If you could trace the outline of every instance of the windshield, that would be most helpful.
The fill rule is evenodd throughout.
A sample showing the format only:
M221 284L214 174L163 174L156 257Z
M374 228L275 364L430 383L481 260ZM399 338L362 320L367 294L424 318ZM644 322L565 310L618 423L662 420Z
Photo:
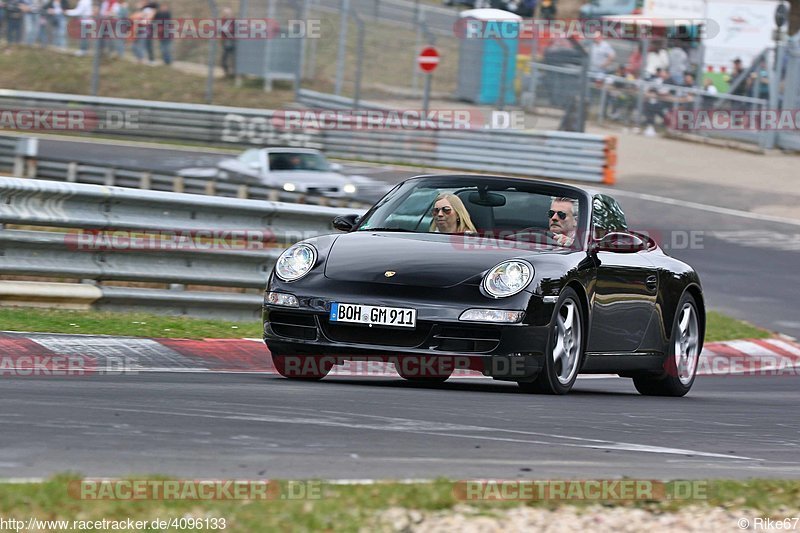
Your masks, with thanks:
M474 235L496 239L529 241L553 245L574 246L575 236L586 220L582 216L579 197L574 190L552 185L546 185L518 180L459 176L455 177L439 177L410 180L388 194L362 220L356 231L372 231L376 230Z
M328 163L323 155L314 153L292 152L269 153L269 164L270 170L279 171L289 171L293 170L308 171L330 171Z

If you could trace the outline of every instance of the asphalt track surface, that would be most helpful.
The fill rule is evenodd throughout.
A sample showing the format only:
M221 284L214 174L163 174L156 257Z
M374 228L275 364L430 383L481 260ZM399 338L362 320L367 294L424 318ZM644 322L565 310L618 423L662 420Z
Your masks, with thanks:
M800 377L701 377L688 397L677 399L638 396L630 380L618 378L580 379L571 395L556 397L521 394L515 385L485 380L456 380L434 386L420 386L389 378L329 378L317 383L299 383L264 374L149 374L116 376L0 379L0 421L0 477L39 477L67 470L91 477L154 473L221 478L330 478L337 479L400 478L428 479L440 476L455 478L617 478L623 475L646 479L685 478L800 477L800 458L797 447L800 419L795 413L800 397Z
M579 380L573 393L564 397L524 395L512 384L480 380L452 380L437 386L417 386L398 379L332 377L318 383L291 382L274 375L207 373L142 373L138 375L0 379L0 477L47 476L67 470L95 476L162 473L176 476L322 478L431 478L435 477L614 478L624 475L647 478L800 477L800 418L795 414L800 401L800 379L797 375L700 377L689 395L682 399L641 397L626 378L591 378ZM798 226L731 212L680 205L658 199L640 197L642 192L737 209L761 198L727 198L715 187L682 183L679 188L666 179L621 184L616 190L631 226L681 238L688 232L700 230L702 238L693 245L667 246L669 253L692 264L701 274L708 306L800 338L800 288L796 282ZM154 159L149 148L145 159L131 150L46 141L41 153L56 150L81 154L83 159L128 157L139 163ZM157 160L188 167L220 154L177 152ZM371 176L392 183L409 173L377 168ZM782 236L765 243L758 235Z

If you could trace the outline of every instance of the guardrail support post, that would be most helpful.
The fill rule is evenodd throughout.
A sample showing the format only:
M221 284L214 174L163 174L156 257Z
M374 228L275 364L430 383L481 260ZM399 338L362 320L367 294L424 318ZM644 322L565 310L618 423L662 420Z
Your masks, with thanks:
M13 175L16 177L24 177L25 165L25 158L19 155L14 158L14 162Z
M152 182L152 176L151 172L144 171L146 172L142 172L140 180L140 189L150 189Z
M205 185L205 194L211 196L215 196L216 194L216 183L212 181L208 181Z
M184 185L184 181L183 177L179 176L175 176L173 182L173 191L177 193L183 193L185 188Z
M277 190L270 190L267 195L267 200L275 202L279 201L279 191Z
M115 169L113 168L107 168L105 174L104 186L114 186L115 184Z
M248 185L241 185L238 187L237 194L237 198L242 199L248 199L249 195Z
M78 170L78 162L69 162L67 166L67 176L66 180L73 183L77 182Z

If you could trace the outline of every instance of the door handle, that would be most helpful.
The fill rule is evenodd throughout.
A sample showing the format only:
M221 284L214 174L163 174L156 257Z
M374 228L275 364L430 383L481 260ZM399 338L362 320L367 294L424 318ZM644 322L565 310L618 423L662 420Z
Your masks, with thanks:
M657 277L655 275L651 275L646 278L646 279L645 283L647 288L652 291L656 290L658 285L657 281Z

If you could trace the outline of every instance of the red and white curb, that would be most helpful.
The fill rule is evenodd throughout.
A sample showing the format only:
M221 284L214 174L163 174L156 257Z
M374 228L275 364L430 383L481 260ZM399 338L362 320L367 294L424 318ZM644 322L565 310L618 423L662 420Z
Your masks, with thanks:
M156 339L94 335L79 335L36 333L0 332L0 377L17 374L24 375L24 370L53 368L63 370L65 364L77 370L83 369L89 373L182 372L235 372L276 373L267 348L260 339ZM779 338L726 341L706 344L699 360L698 375L751 375L800 374L800 344L792 340ZM365 376L397 378L397 374L390 363L349 361L334 368L329 375L346 377ZM479 372L460 369L454 372L453 377L466 378L483 378Z

